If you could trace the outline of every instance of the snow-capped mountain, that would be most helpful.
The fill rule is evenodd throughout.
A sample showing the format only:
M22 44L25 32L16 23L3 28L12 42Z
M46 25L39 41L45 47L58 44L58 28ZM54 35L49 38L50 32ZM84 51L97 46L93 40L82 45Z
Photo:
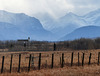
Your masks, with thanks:
M0 13L0 28L2 31L1 33L0 31L0 35L3 36L3 39L0 39L1 40L5 39L4 40L6 39L4 38L8 39L11 38L9 39L13 38L11 39L24 38L31 37L32 41L33 39L36 40L48 40L52 39L52 33L46 30L42 27L42 25L39 20L33 17L31 17L22 13L12 13L1 10ZM10 35L8 36L4 34L6 34ZM22 35L24 37L19 37ZM11 36L15 36L15 38L13 37Z
M59 37L57 38L62 37L72 32L76 29L82 27L91 25L94 26L100 26L100 9L99 9L91 12L90 12L87 14L83 16L79 16L75 14L70 12L71 13L68 13L64 16L58 19L54 20L50 20L51 22L48 21L47 24L48 22L47 26L49 26L49 30L48 28L46 29L57 35ZM46 23L43 24L46 25Z
M62 17L58 19L51 19L49 16L50 20L45 22L45 23L42 24L49 27L48 28L44 28L50 31L55 34L57 34L58 37L61 37L71 32L77 28L81 27L85 25L86 25L86 21L80 16L78 16L70 12L71 13L69 13ZM41 21L41 20L40 19L40 21ZM43 20L42 19L42 21L43 21Z
M51 15L47 14L43 14L45 15L41 16L40 21L34 17L31 17L23 13L11 13L6 11L0 10L0 35L3 37L0 37L0 40L12 39L10 38L15 39L31 37L32 40L50 40L50 41L59 39L63 37L68 37L69 39L70 35L68 35L72 32L73 34L74 30L75 30L82 27L91 25L94 26L100 26L100 9L93 11L83 16L79 16L75 14L70 12L71 13L67 13L65 16L58 18L60 19L54 19ZM87 30L89 29L84 29ZM6 35L3 34L8 34ZM80 30L79 32L81 32ZM73 38L75 38L74 36Z
M59 40L63 40L61 41L66 40L71 40L83 38L93 38L100 37L100 26L86 26L79 28L75 30L69 34L68 34Z
M34 16L39 19L44 28L44 29L49 30L50 30L54 27L52 26L56 19L49 14L48 13L42 14L39 13L39 15Z
M80 17L83 21L85 23L80 22L78 22L82 24L79 24L81 28L76 29L74 30L70 33L68 34L67 32L65 36L60 39L65 40L71 40L81 38L81 37L88 38L100 37L99 31L100 33L99 29L100 31L100 27L96 27L99 26L100 26L100 9L90 12L87 14L83 16L80 16ZM80 19L78 20L77 21L77 22L81 20ZM88 25L93 25L91 27ZM87 27L83 27L83 26L87 26ZM75 20L76 22L76 19ZM90 27L88 27L88 26L89 26Z
M83 16L83 19L87 21L87 25L93 25L100 26L100 9L90 12L87 14Z

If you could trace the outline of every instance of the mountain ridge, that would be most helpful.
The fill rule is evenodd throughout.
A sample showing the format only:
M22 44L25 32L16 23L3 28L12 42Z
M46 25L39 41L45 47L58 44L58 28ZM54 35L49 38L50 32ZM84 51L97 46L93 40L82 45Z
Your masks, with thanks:
M51 17L48 13L45 18L43 18L42 20L43 22L43 19L45 19L46 20L42 23L44 23L46 27L44 29L44 25L41 24L41 21L40 21L36 18L35 17L31 17L23 13L12 13L2 10L0 10L0 20L1 24L0 26L2 25L3 27L2 22L4 23L4 28L5 26L7 27L7 23L9 28L10 27L13 26L16 26L11 28L17 28L18 30L19 31L27 35L25 37L28 36L29 36L33 39L32 40L36 39L34 40L45 40L50 41L59 40L57 39L61 38L66 35L72 32L76 29L86 26L92 25L93 26L100 26L100 9L97 10L93 11L92 11L83 16L79 16L71 12L67 13L66 15L61 17L58 19L53 19L53 17ZM8 27L7 30L8 29L9 29ZM24 36L22 37L24 38ZM11 23L11 26L10 25Z
M99 35L100 30L100 26L92 26L94 25L90 26L92 25L88 26L81 27L66 35L62 38L60 40L64 41L65 40L71 40L83 38L93 38L100 37L100 33Z
M17 32L20 31L18 36L18 34L16 35L17 37L15 39L16 39L21 37L19 37L20 33L23 33L24 35L22 35L24 39L27 36L27 37L31 37L32 40L49 40L52 39L52 33L51 32L44 29L42 26L42 25L39 20L33 17L31 17L23 13L18 13L16 14L16 13L11 13L6 11L0 11L0 22L1 22L0 27L5 27L6 26L7 27L7 30L10 30L8 32L10 32L11 30L13 30L13 32L12 33L14 33L14 30L13 29L16 29L17 28L18 29ZM9 34L9 36L7 36L5 35L5 38L7 39L7 38L9 39L9 38L11 39L10 37L12 36ZM10 29L8 28L9 26L12 26L13 27L13 29L10 28ZM2 33L4 32L5 33L6 32L7 33L7 31L3 31L4 29L2 30L3 32ZM1 41L2 39L0 39ZM3 25L2 25L3 22ZM7 26L8 23L8 26ZM14 38L11 38L14 39ZM14 27L13 26L14 26Z

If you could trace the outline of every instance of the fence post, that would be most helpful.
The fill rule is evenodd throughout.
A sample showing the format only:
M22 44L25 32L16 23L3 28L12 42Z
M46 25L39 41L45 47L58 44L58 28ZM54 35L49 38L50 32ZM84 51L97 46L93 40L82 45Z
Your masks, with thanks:
M20 72L20 68L21 58L21 54L19 54L19 63L18 68L18 72Z
M41 63L41 53L39 53L39 61L38 68L40 71Z
M54 62L54 54L52 54L52 61L51 68L53 68Z
M73 64L73 53L72 51L71 62L71 67Z
M12 62L13 54L11 54L11 58L10 65L10 72L11 74L12 66Z
M92 53L90 53L89 60L88 66L89 65L91 64L91 57Z
M34 67L34 55L33 53L32 60L32 67Z
M98 66L99 64L100 52L98 52Z
M47 68L47 59L45 62L45 68Z
M28 72L30 71L30 67L31 59L31 55L30 53L29 61Z
M2 58L2 62L1 73L3 73L4 63L4 57L5 59L4 55Z
M61 64L61 56L60 58L60 66Z
M82 67L84 64L84 54L83 52L82 63Z
M54 51L56 51L56 44L54 42Z
M64 65L64 53L62 53L62 66L61 66L63 69Z
M80 65L79 56L79 51L78 54L78 67Z

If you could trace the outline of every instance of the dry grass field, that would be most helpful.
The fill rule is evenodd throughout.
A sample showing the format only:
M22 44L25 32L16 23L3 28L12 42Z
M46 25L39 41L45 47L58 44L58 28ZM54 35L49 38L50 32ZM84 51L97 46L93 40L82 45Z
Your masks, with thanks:
M0 55L0 67L1 69L2 61L2 56L5 56L4 65L4 70L2 74L0 74L0 76L100 76L100 67L98 64L97 66L98 58L98 52L100 52L100 50L81 50L77 51L57 51L53 52L55 51L43 52L26 52L28 51L24 52L1 52ZM34 58L31 62L31 68L29 72L28 71L29 59L30 53ZM19 53L21 53L21 58L20 73L17 73L19 60ZM64 53L64 66L62 69L61 66L60 58L62 58L62 53ZM39 53L41 53L41 68L39 71L38 69ZM12 67L12 73L9 73L10 66L11 54L13 54ZM54 53L54 66L52 70L51 68L51 63L52 57L52 53ZM72 52L74 52L73 59L73 66L71 66L71 58ZM84 58L84 66L81 65L82 61L83 53L85 53ZM91 63L92 64L88 65L90 53L92 53L91 58ZM78 66L78 51L80 55L79 56L80 66ZM34 59L34 63L33 65L33 61Z

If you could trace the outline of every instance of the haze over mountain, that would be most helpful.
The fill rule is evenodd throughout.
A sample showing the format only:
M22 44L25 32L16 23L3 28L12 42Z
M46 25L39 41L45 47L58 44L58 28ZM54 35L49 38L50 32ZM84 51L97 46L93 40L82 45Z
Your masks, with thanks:
M57 41L58 39L62 38L62 40L75 39L77 35L77 38L81 38L81 33L85 31L89 29L90 29L89 27L86 27L85 28L80 30L81 27L92 25L93 26L100 26L100 9L93 11L83 16L79 16L75 14L70 12L68 13L64 16L57 19L52 17L51 15L47 14L46 14L42 16L41 15L40 21L34 17L31 17L23 13L11 13L6 11L0 10L0 36L1 34L0 40L7 40L14 39L14 40L22 38L22 39L24 38L31 37L32 40L44 40L53 41L53 40ZM92 37L93 34L90 35L92 36L88 36L88 32L86 33L84 33L84 37ZM74 31L76 35L75 37L75 35L71 36L71 31L73 35ZM76 33L76 28L78 30L79 30L79 31L77 32ZM96 28L92 27L92 29L95 29L96 31ZM96 35L99 37L99 34ZM41 24L40 22L41 20ZM80 34L80 36L78 35ZM86 29L87 28L88 28L88 29ZM79 33L78 33L79 32L81 32ZM71 38L72 37L74 38Z
M53 32L53 33L58 35L58 37L62 37L70 33L76 29L84 26L88 26L91 25L96 26L100 26L100 9L90 12L83 16L79 16L75 14L70 12L68 13L64 16L58 19L51 20L51 17L50 20L51 21L53 22L49 22L49 20L44 20L47 22L43 23L42 23L45 28L46 29L52 32ZM41 21L40 19L41 23L43 20Z
M83 38L93 38L100 37L100 26L86 26L79 28L75 30L69 34L68 34L59 40L71 40Z
M77 39L82 37L87 38L91 38L100 37L100 33L99 35L100 29L100 9L93 11L83 16L80 17L85 21L87 27L82 27L81 25L81 28L77 29L70 33L65 35L65 36L60 39L63 40L70 40ZM88 26L91 25L93 26Z
M89 14L84 15L83 17L87 22L88 25L93 25L100 26L100 9L94 11L87 13Z
M22 13L11 13L6 11L0 10L0 32L1 30L0 35L3 37L0 37L0 40L4 40L15 39L13 40L17 39L31 37L32 41L33 39L36 40L48 40L52 39L52 33L46 30L42 27L42 25L39 20L33 17L31 17Z
M40 20L42 24L45 29L50 31L55 34L56 34L60 37L64 36L64 35L69 33L76 29L77 28L81 27L82 26L86 25L86 23L84 19L79 16L76 15L70 12L71 13L69 13L62 17L58 19L55 19L49 15L46 15L46 17L44 16L45 17L41 19L40 17Z

